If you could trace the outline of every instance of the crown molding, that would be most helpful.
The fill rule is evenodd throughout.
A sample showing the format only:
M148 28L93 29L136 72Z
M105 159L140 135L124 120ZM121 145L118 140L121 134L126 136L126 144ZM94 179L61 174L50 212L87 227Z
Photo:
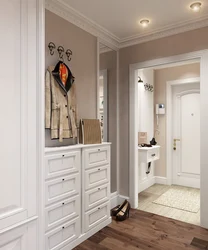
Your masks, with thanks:
M131 36L126 38L120 38L116 36L112 33L103 27L99 25L76 10L62 0L45 0L45 8L50 11L63 18L73 24L89 33L97 38L104 43L105 43L112 49L116 50L127 47L158 39L174 35L201 28L208 26L208 16L204 16L203 18L196 20L191 20L193 21L179 23L169 26L150 32L140 35Z
M66 20L82 29L96 37L100 38L102 41L106 41L107 43L111 45L112 48L118 50L119 46L120 39L116 36L104 28L80 13L67 4L61 0L45 0L45 8L50 11L63 18Z
M120 39L119 48L122 48L131 46L139 44L158 39L170 36L175 35L189 31L201 28L208 26L208 16L206 16L204 17L193 21L179 23L174 25L168 26L164 28L156 30L152 32L146 33L141 35L137 35L122 39Z

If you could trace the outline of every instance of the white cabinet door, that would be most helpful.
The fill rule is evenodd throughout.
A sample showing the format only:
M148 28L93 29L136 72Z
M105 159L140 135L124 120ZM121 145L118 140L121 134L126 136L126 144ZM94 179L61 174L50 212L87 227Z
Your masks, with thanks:
M36 250L37 248L37 230L35 221L30 223L16 228L5 233L1 235L0 236L0 250Z
M0 126L1 136L0 159L0 181L1 185L0 192L0 230L4 229L23 220L36 215L36 192L37 154L37 149L36 136L37 138L36 104L37 92L36 94L37 82L37 62L36 57L37 51L36 40L37 34L36 19L37 5L36 0L10 0L8 1L1 1L0 14L1 54L2 59L0 63L1 70L0 77L0 115L1 119Z

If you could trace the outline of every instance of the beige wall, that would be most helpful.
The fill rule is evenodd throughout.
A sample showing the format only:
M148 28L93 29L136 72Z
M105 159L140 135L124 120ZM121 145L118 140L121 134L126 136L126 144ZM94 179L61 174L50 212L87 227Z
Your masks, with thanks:
M162 103L166 105L166 85L167 81L171 81L176 80L190 78L195 77L199 77L200 75L200 63L196 63L192 64L175 67L167 68L165 69L155 70L155 81L154 98L154 102L155 104L160 103ZM161 147L161 149L160 160L156 161L155 170L155 175L158 176L166 177L166 115L163 115L159 116L159 127L160 133L158 136L156 133L156 140ZM155 129L156 127L156 118L155 120Z
M120 90L119 94L120 110L119 116L120 122L120 164L120 194L129 196L129 138L128 134L129 128L129 86L129 65L133 63L142 62L148 60L170 56L181 54L204 49L208 49L208 26L197 30L191 31L176 35L164 38L133 46L121 49L120 52L120 61L119 59L120 67Z
M45 18L46 24L45 30L46 30L45 44L46 54L46 68L50 65L55 65L58 61L57 50L56 55L50 56L48 48L48 42L54 42L57 46L62 45L66 49L71 49L73 53L71 62L65 61L67 65L68 65L72 72L75 77L75 81L77 93L78 117L81 118L96 118L97 114L96 108L97 102L96 96L97 68L97 39L93 36L58 16L46 10L46 14ZM47 129L46 134L46 146L55 146L68 145L73 142L70 140L64 140L63 144L56 140L51 141L50 137L50 133Z
M115 51L111 51L104 53L100 54L100 70L102 70L107 69L108 79L108 141L112 143L111 150L111 192L115 192L117 189L117 147L116 145L117 141L116 124L117 118L116 120L117 114L116 116L117 110L116 111L117 103L116 93L117 75L117 52Z

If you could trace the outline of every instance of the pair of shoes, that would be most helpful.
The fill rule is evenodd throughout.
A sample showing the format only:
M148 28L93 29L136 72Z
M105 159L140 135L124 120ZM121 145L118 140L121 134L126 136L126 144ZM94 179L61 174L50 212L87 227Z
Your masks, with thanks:
M126 199L122 204L117 206L111 210L111 216L116 216L118 212L120 212L123 207L125 206L128 201Z
M126 199L122 204L118 206L111 210L111 214L112 216L116 216L116 220L119 221L124 221L128 216L129 218L129 212L131 207L129 202Z
M128 217L129 219L129 215L131 207L129 202L127 200L127 202L121 210L117 213L116 218L117 221L123 221L127 219Z

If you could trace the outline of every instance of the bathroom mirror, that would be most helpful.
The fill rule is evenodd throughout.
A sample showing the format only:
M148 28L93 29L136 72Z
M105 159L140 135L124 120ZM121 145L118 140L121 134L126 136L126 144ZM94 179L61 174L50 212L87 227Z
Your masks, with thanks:
M100 119L103 139L103 142L111 142L112 144L111 148L112 162L111 177L112 181L111 186L112 192L117 190L117 130L117 73L117 51L111 48L103 42L99 41L98 44L99 58L98 62L99 68L98 66L97 102L98 106L97 113L98 111L97 117Z

